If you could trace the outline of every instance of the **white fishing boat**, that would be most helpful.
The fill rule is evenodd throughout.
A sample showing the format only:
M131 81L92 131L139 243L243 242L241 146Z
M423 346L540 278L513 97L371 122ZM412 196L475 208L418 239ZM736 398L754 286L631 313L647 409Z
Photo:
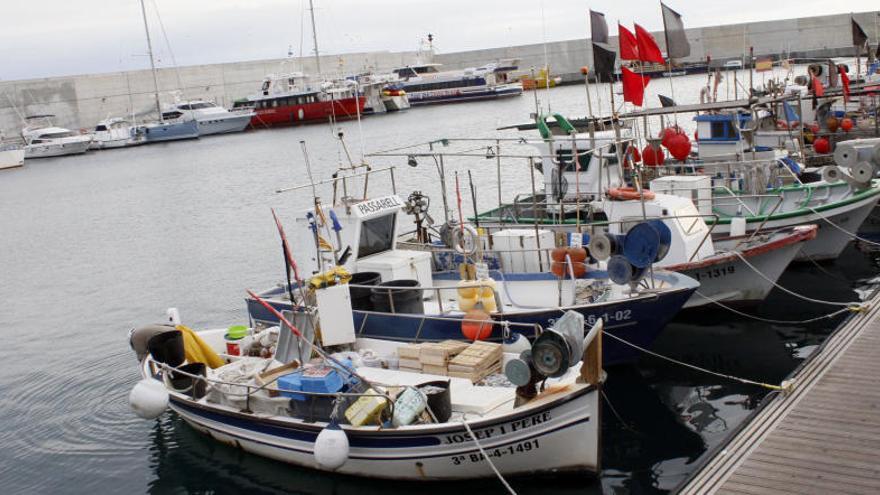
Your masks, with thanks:
M105 149L120 148L139 145L146 141L144 128L140 126L134 125L122 118L110 118L98 122L92 134L94 137L89 149Z
M21 134L25 144L25 158L42 158L81 154L88 150L93 139L90 134L84 134L60 127L53 126L50 121L52 114L27 117L28 125L23 129Z
M151 420L170 408L196 430L218 441L257 455L302 467L352 476L398 480L445 480L487 478L497 474L502 477L564 472L597 473L600 467L601 385L601 321L585 335L583 317L568 314L531 349L538 359L502 352L500 344L457 344L441 355L455 363L458 356L474 356L472 349L487 350L483 356L506 369L506 380L491 374L480 380L433 374L393 366L384 370L379 363L401 362L412 344L355 337L349 306L336 296L349 293L344 284L316 290L318 308L303 309L322 325L319 341L302 326L310 317L289 321L280 328L242 327L195 332L177 323L133 329L129 340L140 361L141 380L130 393L130 403L137 414ZM345 351L331 354L321 348L329 343ZM273 348L278 350L268 357L250 357Z
M386 74L369 73L356 76L359 89L365 100L363 114L370 114L401 111L411 107L407 94L401 87L399 78L393 74Z
M179 101L166 107L163 112L163 118L167 120L181 119L187 121L194 120L197 124L199 136L240 132L246 129L255 113L252 109L241 109L230 111L212 102L203 100L192 100L190 101Z

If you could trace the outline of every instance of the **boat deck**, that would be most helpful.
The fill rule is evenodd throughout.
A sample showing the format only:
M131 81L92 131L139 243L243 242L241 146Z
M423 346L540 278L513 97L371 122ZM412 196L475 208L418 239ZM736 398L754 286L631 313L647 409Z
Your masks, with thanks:
M867 302L868 311L850 319L833 334L813 358L793 375L794 387L787 393L776 393L726 445L719 446L713 456L683 484L679 493L688 494L722 493L754 495L792 493L880 493L880 466L877 462L877 447L880 442L880 338L880 296L876 294Z

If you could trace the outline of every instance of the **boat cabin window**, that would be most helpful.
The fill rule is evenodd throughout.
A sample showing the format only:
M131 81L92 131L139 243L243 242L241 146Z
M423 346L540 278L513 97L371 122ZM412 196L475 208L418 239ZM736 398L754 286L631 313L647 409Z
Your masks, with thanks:
M196 110L199 109L211 108L215 106L213 103L205 102L198 102L190 105L189 104L190 109Z
M269 89L271 85L271 81L267 80L263 82L261 90L264 95L268 95Z
M557 149L556 156L557 166L562 168L562 172L576 172L572 158L572 150L568 149ZM584 150L578 150L578 162L580 166L580 172L582 173L587 171L589 164L592 155Z
M712 139L727 140L734 140L738 139L738 135L735 129L729 120L723 120L721 121L714 121L710 122L710 131Z
M100 132L101 131L106 131L107 129L108 128L104 125L98 125L95 130Z
M366 220L362 222L358 250L358 258L363 258L375 254L391 250L394 244L394 233L396 222L396 213L393 213Z

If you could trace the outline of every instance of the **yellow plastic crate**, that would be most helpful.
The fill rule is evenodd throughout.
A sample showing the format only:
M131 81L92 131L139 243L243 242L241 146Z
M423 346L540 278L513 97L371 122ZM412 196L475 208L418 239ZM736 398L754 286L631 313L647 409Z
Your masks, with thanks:
M370 424L379 424L381 414L387 406L387 401L383 398L377 395L369 395L358 398L345 412L344 415L351 425L356 426L362 426ZM364 393L369 394L378 394L373 389L369 389Z

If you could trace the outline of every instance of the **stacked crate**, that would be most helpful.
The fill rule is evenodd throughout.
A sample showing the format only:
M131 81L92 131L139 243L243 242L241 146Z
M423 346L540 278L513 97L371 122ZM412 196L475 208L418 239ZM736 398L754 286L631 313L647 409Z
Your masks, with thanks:
M477 382L489 375L500 372L503 352L501 344L478 341L471 344L465 349L449 361L448 368L448 376L463 378L467 378L473 382Z
M399 368L404 371L418 372L437 375L447 375L449 361L469 347L468 343L452 340L449 340L437 343L409 344L398 348Z

